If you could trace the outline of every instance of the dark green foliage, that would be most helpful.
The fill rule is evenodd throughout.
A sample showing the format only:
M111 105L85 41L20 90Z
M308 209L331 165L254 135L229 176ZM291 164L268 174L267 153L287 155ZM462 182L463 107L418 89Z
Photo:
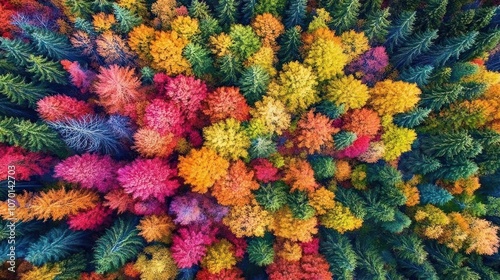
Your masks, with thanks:
M201 39L206 40L211 36L218 33L222 32L222 28L219 24L218 20L212 17L208 17L201 20L200 21L200 26L199 24Z
M421 184L417 186L420 194L420 203L423 204L432 204L441 206L453 199L453 196L446 190L440 187L433 184Z
M68 83L66 71L62 68L60 63L53 61L51 61L46 58L42 56L38 56L30 55L28 62L27 72L33 74L33 77L37 79L41 82L48 82L60 84L64 85Z
M84 248L87 243L85 239L87 234L81 231L77 232L71 230L64 226L62 227L57 227L52 229L42 236L34 243L29 248L26 256L26 260L37 266L40 266L48 262L56 262L65 258L74 253L78 252Z
M9 73L4 75L0 75L0 93L6 96L10 100L15 103L21 105L26 105L30 107L35 107L38 100L44 97L48 90L44 88L39 85L36 85L31 82L27 83L24 78L19 76Z
M429 242L426 247L430 257L435 265L436 269L440 272L440 274L449 279L468 280L477 280L481 279L479 275L463 264L467 259L460 253L456 252L449 248L443 245L438 244L434 242Z
M378 183L382 185L393 186L402 181L402 176L400 172L392 166L385 164L379 164L377 165L369 165L367 171L367 177L369 183Z
M378 10L372 14L368 16L363 30L368 39L372 42L378 42L380 43L385 42L386 35L387 36L390 23L389 16L390 16L389 9L387 8L382 10Z
M426 29L434 29L438 28L441 24L446 13L446 7L448 3L448 0L427 0L425 6L420 15L420 21Z
M242 23L245 24L250 24L251 20L252 20L256 13L255 9L256 11L257 0L242 0Z
M60 34L44 29L32 28L29 33L32 40L38 52L54 60L59 61L64 59L73 60L78 59L78 55L75 50L70 43L67 36Z
M355 251L357 255L358 263L358 267L356 277L356 279L366 279L381 280L386 279L386 275L385 264L382 258L379 254L379 250L374 247L373 245L366 243L366 240L357 240L356 242Z
M460 179L467 178L478 172L479 168L477 164L470 160L462 160L458 161L449 161L445 163L442 163L442 167L433 172L429 174L429 178L434 180L441 179L452 181L455 181Z
M462 86L460 97L461 100L471 100L475 99L479 97L484 93L488 86L484 83L478 82L463 82L459 84Z
M217 61L219 72L220 70L219 76L223 84L234 85L238 82L237 81L239 76L242 71L243 67L240 61L236 59L235 55L229 54L218 59Z
M148 84L152 84L153 83L153 79L155 74L155 71L151 68L147 66L143 67L142 66L140 73L141 71L141 79L144 83Z
M270 76L268 72L261 66L257 65L252 65L244 70L238 82L238 84L242 93L245 97L249 105L253 106L255 102L261 100L263 95L265 94L270 81Z
M362 197L353 189L345 189L339 186L335 192L335 200L341 202L344 206L348 207L355 216L363 220L366 215L366 204Z
M481 154L480 154L474 159L478 165L480 169L480 173L484 175L492 174L500 170L500 144L496 144L485 146Z
M446 157L451 158L465 152L473 147L473 143L474 139L469 135L465 132L450 132L450 133L434 135L430 135L421 139L421 144L424 151L428 156L437 157Z
M395 47L398 47L410 37L413 30L414 25L416 17L416 12L404 11L393 21L388 33L386 42L384 44L388 52L392 53Z
M196 18L200 20L205 19L211 17L211 12L209 7L205 1L193 0L192 1L188 9L190 17Z
M342 131L336 134L335 134L333 138L334 138L335 148L338 150L342 150L352 145L357 138L357 136L355 133L347 131Z
M458 99L462 92L463 88L460 84L453 84L447 85L437 86L423 90L421 96L420 105L423 107L429 108L436 111L455 102Z
M347 237L338 233L334 230L324 228L320 228L320 252L326 259L330 266L330 270L337 279L353 279L355 270L357 265L357 256L351 243Z
M428 280L438 280L440 279L437 274L433 266L427 261L420 265L406 260L398 260L399 267L401 272L403 272L407 277L413 277L409 279Z
M96 272L101 273L115 271L129 261L136 257L144 245L144 241L138 234L139 232L136 228L137 223L135 221L128 219L118 219L111 228L107 229L104 235L97 239L94 251L94 262L96 265Z
M363 2L361 13L364 15L367 15L372 14L377 11L380 10L383 2L383 0L365 0L361 1Z
M36 152L39 151L51 151L56 153L60 153L64 150L64 146L61 142L56 132L52 130L49 126L41 122L33 122L12 117L8 118L4 117L0 119L0 142L10 144L8 145L20 146L28 150Z
M188 60L192 67L193 73L196 77L200 78L212 71L213 63L212 59L210 55L210 51L201 45L196 43L189 43L183 50L183 56Z
M407 235L394 235L389 239L389 243L391 246L392 251L393 251L398 259L402 259L418 264L423 264L427 259L428 254L425 250L421 239L417 236L413 234Z
M414 34L407 40L398 49L392 57L391 55L391 60L396 68L400 68L405 67L411 64L415 59L417 57L423 53L427 52L435 39L438 37L437 30L429 30L422 33L418 33Z
M416 83L419 87L422 87L428 84L429 80L434 69L434 67L430 65L423 65L425 66L421 66L411 67L407 68L402 71L399 76L400 79L406 82L412 83Z
M480 56L484 53L489 51L495 48L500 42L500 29L496 28L491 30L487 32L482 32L478 34L472 47L469 48L467 52L465 52L462 56L463 59L466 60L472 59Z
M270 183L263 185L254 193L256 198L257 202L267 210L272 212L276 211L280 208L287 203L288 190L289 190L288 186L282 181L278 181L276 182Z
M87 266L87 262L88 262L83 253L79 253L74 255L56 264L61 269L61 273L56 276L53 280L71 280L78 279L81 275L81 273L85 270Z
M366 209L367 213L366 218L371 220L373 222L378 223L391 222L395 220L395 209L381 202L376 200L375 196L371 196L367 198L367 205Z
M374 187L371 191L377 193L378 197L383 203L392 207L402 206L406 203L407 199L403 192L402 193L401 189L389 184L384 184L379 187Z
M247 249L249 257L249 261L259 266L266 266L273 263L275 254L273 246L273 237L269 234L267 234L263 237L253 238L248 241L248 245Z
M298 27L293 27L295 28L290 28L285 31L280 40L280 49L278 53L279 60L281 65L285 64L292 61L300 61L301 59L300 53L300 49L302 45L300 30L302 30Z
M65 3L70 9L71 12L74 16L82 18L89 18L92 13L93 13L91 9L92 1L90 0L66 0Z
M306 12L307 0L290 0L288 6L288 7L285 12L284 20L284 24L287 29L293 28L295 26L304 26L304 20L306 16Z
M431 111L431 109L421 108L418 107L407 113L403 113L395 115L394 118L394 123L397 125L401 127L410 128L414 128L424 122L426 118L427 118Z
M450 62L459 58L460 54L464 52L473 47L474 43L479 32L473 31L462 36L451 38L446 38L442 43L435 45L425 54L424 54L420 60L420 64L428 64L436 66L443 66Z
M381 224L382 228L392 233L401 233L404 229L409 227L411 224L411 219L406 215L400 211L396 209L394 217L394 220L392 221L385 222Z
M456 82L465 77L476 73L479 69L478 65L468 62L464 63L457 63L453 65L450 80L450 82Z
M472 255L468 257L468 266L482 278L480 279L496 280L500 280L500 273L497 271L493 271L495 270L490 267L485 265L482 260L481 256L476 255Z
M359 0L341 0L337 1L332 1L327 10L330 12L332 17L331 26L336 32L336 34L340 34L351 29L355 26L358 19L361 5Z
M142 20L142 18L129 10L124 8L120 6L116 3L113 3L113 12L115 16L118 23L117 27L117 31L121 33L127 33L133 28L141 24Z
M411 174L428 174L437 170L441 167L441 163L438 160L416 151L413 151L408 153L403 154L401 159L399 168L403 170L407 171Z
M11 102L7 97L1 96L0 97L0 116L14 117L18 117L23 118L32 119L36 118L37 113L25 107Z
M259 136L256 138L251 140L251 145L248 151L249 151L250 156L252 159L259 158L266 158L277 151L276 148L276 144L272 139L270 136Z
M459 13L454 14L451 20L444 23L444 29L446 37L453 37L465 34L467 32L473 30L478 30L476 29L472 29L471 26L472 22L473 22L476 10L474 9L470 9L466 10L457 12Z
M33 51L32 47L28 44L18 39L11 40L3 37L0 40L0 49L5 50L5 57L12 63L21 66L27 66L30 55Z
M217 17L222 26L227 29L230 25L235 23L237 18L237 4L235 0L219 0L216 8L217 16Z
M334 160L332 157L322 156L314 156L310 158L309 157L309 162L314 171L314 176L316 180L320 181L329 179L333 177L335 173L335 168L336 168Z
M271 13L272 14L277 17L282 15L285 7L286 0L258 0L255 9L255 14Z
M305 220L310 218L316 214L315 210L309 203L307 193L303 191L295 191L287 195L287 203L291 210L294 217L296 218Z
M314 106L315 111L328 117L333 120L338 118L342 116L345 112L345 104L338 105L338 106L334 103L328 100L324 100Z
M76 18L74 24L75 28L85 32L86 33L92 36L96 36L97 34L91 22L85 19L81 18Z
M481 145L484 147L500 144L500 133L497 132L493 130L489 130L485 129L486 130L476 130L471 132L471 135L474 139L476 141Z
M92 7L94 9L102 12L106 12L111 10L111 5L112 5L110 1L108 0L93 0Z

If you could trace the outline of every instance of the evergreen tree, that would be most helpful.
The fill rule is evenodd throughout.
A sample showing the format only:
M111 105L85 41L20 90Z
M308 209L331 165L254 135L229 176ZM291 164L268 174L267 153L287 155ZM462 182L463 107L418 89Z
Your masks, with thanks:
M358 279L366 279L381 280L386 279L387 272L385 269L385 265L384 261L380 255L378 250L372 245L365 240L357 239L355 249L358 261L359 274L356 275Z
M302 46L301 35L301 27L295 27L286 30L281 39L280 44L281 47L278 53L278 56L280 60L280 64L283 65L289 62L294 61L301 61L300 48Z
M433 261L437 270L445 277L450 279L465 280L477 280L481 279L479 275L470 268L471 267L464 266L466 259L463 255L443 245L438 244L434 242L429 242L426 247L426 251L428 252L430 257Z
M287 196L287 204L292 212L295 218L305 220L309 219L315 215L316 213L315 209L309 204L307 193L303 191L294 191Z
M448 202L453 199L453 197L448 191L433 184L421 184L417 186L420 194L420 203L423 204L430 204L442 206Z
M425 250L424 245L419 237L413 234L407 235L394 235L389 239L389 243L391 246L392 251L393 251L398 259L402 259L418 264L423 264L427 259L428 254Z
M20 105L27 105L30 107L35 107L38 100L44 97L48 90L38 85L33 84L32 82L28 83L22 77L9 73L4 75L0 75L0 93L4 95L8 98L13 102Z
M382 228L392 233L402 233L404 229L409 227L411 224L411 219L406 215L402 212L398 210L395 211L394 220L392 221L388 221L381 224Z
M111 228L107 229L103 236L97 239L94 251L94 262L96 265L96 271L99 273L104 273L116 270L122 266L127 262L135 258L142 248L144 244L143 239L139 236L139 232L136 228L137 223L129 219L118 219Z
M192 0L188 10L191 17L196 18L200 20L209 18L211 15L210 9L206 2L197 0Z
M399 270L406 276L410 277L410 279L427 280L438 280L440 279L431 263L427 261L422 264L417 264L410 261L398 259L398 266Z
M394 123L399 126L401 127L410 128L414 128L424 122L426 118L427 118L431 111L431 109L422 108L418 108L418 107L407 113L399 114L398 114L394 116Z
M315 112L319 113L328 117L333 120L338 118L342 116L345 112L345 104L341 104L337 106L335 103L328 100L323 100L318 104L314 106Z
M194 75L199 78L211 72L212 71L213 63L212 59L210 56L210 51L201 45L194 43L189 43L183 50L184 57L188 60L191 65L192 70Z
M240 21L244 24L250 24L251 21L254 17L256 13L256 10L257 0L242 0L242 12L241 10L242 16L242 21Z
M92 2L91 0L65 0L65 4L70 10L72 14L76 17L85 18L89 18L90 16L93 12L91 8Z
M451 132L449 133L443 133L436 135L431 135L421 138L420 141L422 150L428 155L434 157L443 157L451 158L466 152L472 148L474 140L467 132Z
M366 203L360 195L353 189L338 188L335 192L335 200L340 202L344 205L349 208L354 215L359 218L363 220L366 215Z
M30 55L33 51L32 47L28 44L18 39L11 40L3 37L0 40L0 49L5 50L5 57L12 63L16 65L23 66L28 66L28 60Z
M363 3L361 13L366 16L367 15L372 14L381 9L381 8L383 1L384 0L363 0Z
M269 183L261 186L255 193L255 197L258 203L268 211L274 212L281 208L282 206L286 204L287 200L288 189L289 189L287 185L281 181L278 181L273 183Z
M456 63L453 65L451 74L450 78L450 82L457 82L464 77L472 75L476 73L479 69L478 65L468 62L464 63Z
M79 17L75 19L75 23L74 24L75 28L80 30L92 36L97 36L97 34L91 22L85 19Z
M304 22L306 15L307 0L290 0L288 6L288 7L285 12L284 20L284 24L287 29L294 28L292 27L299 26L304 27Z
M314 176L316 180L321 181L329 179L333 177L335 173L335 167L336 169L335 163L332 157L324 156L313 156L309 158L309 162L314 171Z
M36 112L32 111L25 107L11 102L8 97L0 96L0 116L15 117L25 118L30 119L35 119L36 117Z
M233 0L220 0L217 5L216 10L219 21L224 28L228 30L229 26L235 23L237 18L237 8L236 4L238 4Z
M453 58L456 60L459 59L460 54L464 52L473 47L476 38L479 33L476 31L474 31L459 37L451 38L446 39L441 43L432 47L428 52L423 55L420 61L420 64L428 64L436 66L443 66Z
M44 29L32 28L30 31L30 36L38 52L45 55L50 58L54 60L59 61L65 59L72 61L76 60L80 57L76 53L66 36Z
M238 82L238 84L242 93L245 97L248 104L252 106L256 102L262 99L262 96L265 94L270 81L270 77L268 73L265 69L258 65L252 65L244 70Z
M56 83L64 85L68 83L67 78L67 74L62 68L60 63L53 61L51 61L46 58L42 56L29 55L27 71L35 76L33 77L37 79L41 82L47 82Z
M133 28L137 26L142 23L142 18L129 10L124 8L120 6L116 3L113 3L113 12L115 16L118 23L117 27L116 27L118 32L123 33L127 33Z
M354 279L354 272L357 266L357 256L351 243L345 235L340 234L334 230L324 228L320 228L320 253L325 256L325 258L330 265L330 270L336 277L336 279Z
M424 29L435 29L439 27L443 21L443 17L445 16L446 12L446 8L448 4L448 0L426 0L427 3L419 16L420 21Z
M332 17L331 26L335 30L337 34L341 34L346 31L354 27L358 19L361 5L359 0L342 0L338 1L332 1L333 3L326 9L330 12Z
M428 84L432 73L434 69L434 67L430 65L424 65L426 66L421 66L411 67L404 69L400 74L400 79L406 82L412 83L416 83L419 87L422 87Z
M65 226L57 227L52 229L42 236L29 247L26 257L26 260L35 265L40 266L48 262L55 262L60 261L74 253L78 252L87 246L86 238L87 234L82 231L73 231Z
M63 153L63 148L64 146L59 139L57 133L45 124L41 122L33 122L12 117L8 118L3 116L0 120L0 142L16 146L20 146L26 149L34 152L43 151L51 151L59 154Z
M108 12L111 10L112 6L111 2L108 0L93 0L92 3L92 8L93 10L97 10L101 12Z
M391 58L393 63L396 68L401 68L410 65L417 57L423 53L427 52L432 44L432 41L437 38L437 30L431 30L423 33L419 33L415 34L411 37L399 48Z
M347 131L342 131L336 134L335 134L333 138L334 138L335 148L338 150L342 150L352 145L355 140L357 139L357 135L355 133Z
M408 40L413 31L416 18L416 12L405 11L401 14L393 21L388 33L386 42L384 44L387 50L392 53L395 48L400 46L404 42Z
M488 31L479 33L475 39L473 46L468 48L469 49L460 56L464 60L469 60L474 58L479 57L483 54L495 48L500 42L500 29L496 28Z
M387 35L390 23L389 16L390 16L389 9L387 8L382 10L378 10L372 14L369 15L364 26L364 30L365 34L371 42L384 42Z
M229 54L217 59L218 68L220 72L219 77L223 84L232 85L236 84L241 73L243 67L240 61L236 59L235 55Z
M446 106L448 106L454 102L460 97L463 87L459 84L453 84L449 85L438 86L428 89L424 89L421 97L420 104L423 107L429 108L433 110L437 111Z
M471 255L470 257L469 255L467 262L469 267L481 277L480 279L500 280L500 274L499 272L484 264L484 263L481 257L477 255Z
M273 263L275 254L273 246L273 239L270 234L266 234L264 237L260 237L254 238L248 241L248 245L247 249L249 257L249 261L259 266L266 266Z

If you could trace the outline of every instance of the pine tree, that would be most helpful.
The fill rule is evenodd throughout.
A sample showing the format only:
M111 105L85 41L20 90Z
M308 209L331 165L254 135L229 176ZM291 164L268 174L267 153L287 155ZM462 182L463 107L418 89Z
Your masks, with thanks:
M384 0L364 0L363 3L361 11L362 14L366 16L367 15L371 14L381 9L381 8L383 1Z
M421 239L417 236L413 234L407 235L394 235L389 239L389 243L393 251L398 259L402 259L418 264L423 264L427 259L428 254L425 250Z
M473 145L474 139L466 132L453 132L449 133L444 133L436 135L430 135L426 137L423 137L420 139L421 147L426 154L433 157L443 157L451 158L455 156L459 155L471 149Z
M266 266L270 264L274 261L275 254L273 246L273 237L269 234L267 234L263 237L253 238L248 241L248 245L247 249L249 257L250 262L255 264L259 266Z
M242 71L243 67L240 61L232 54L229 54L217 59L218 68L220 72L218 75L223 84L228 85L235 85L237 82L240 75Z
M436 269L441 273L439 274L449 279L466 280L477 280L481 279L479 275L476 272L472 271L470 267L464 266L466 259L461 253L456 252L449 248L443 245L438 244L434 242L429 242L426 247L426 251L429 253L429 257L432 259L435 264Z
M307 0L290 0L288 7L285 12L284 21L284 22L286 29L289 29L298 26L304 27L304 22L306 15Z
M384 222L381 224L382 228L392 233L402 233L404 229L408 228L411 224L412 222L410 218L402 212L398 210L395 211L394 220L392 221Z
M427 52L432 44L432 41L437 38L437 30L432 30L421 33L416 33L399 47L397 51L391 58L393 63L396 68L401 68L410 65L415 59L417 57L423 53Z
M237 13L237 3L233 0L220 0L217 5L216 10L219 21L224 28L228 30L229 26L235 23L238 16Z
M410 37L413 31L416 18L416 12L405 11L397 17L393 22L389 30L386 42L384 44L388 52L392 53L395 48L398 47Z
M143 247L144 243L143 239L138 234L139 232L136 228L136 222L129 219L118 219L111 228L107 229L103 236L97 239L94 251L94 262L96 265L96 271L99 273L104 273L116 270L122 266L127 262L135 258Z
M336 1L330 6L328 10L331 14L332 17L331 26L335 30L337 34L341 34L346 31L354 27L358 19L361 5L359 0L339 0L341 1ZM370 39L373 37L369 37Z
M398 114L394 116L394 123L399 126L401 127L410 128L414 128L423 123L430 113L432 109L420 108L416 108L411 111L407 113L402 114Z
M295 218L299 219L304 220L310 219L312 217L316 214L315 210L309 203L308 197L306 192L302 191L294 191L287 196L287 203Z
M65 0L65 5L67 5L70 9L71 13L76 17L85 18L87 18L93 13L91 8L92 2L91 0Z
M357 139L357 135L355 133L347 131L342 131L334 135L334 139L335 147L338 150L342 150L352 145L355 140Z
M71 148L80 153L89 152L99 152L116 155L121 153L122 149L122 145L117 138L112 129L106 122L106 120L100 117L92 115L87 115L80 119L73 119L64 121L50 122L50 126L56 130L61 136L64 142Z
M86 238L87 234L82 231L75 232L64 226L61 227L57 227L52 229L43 235L29 247L26 256L26 260L35 265L40 266L48 262L55 262L60 261L74 253L76 253L83 249L87 246Z
M28 44L18 39L11 40L3 37L0 40L0 49L5 50L5 56L10 62L20 66L27 66L29 57L32 52L33 52L33 48Z
M430 65L424 65L426 66L422 66L410 67L405 69L400 73L399 78L404 81L410 83L415 83L420 87L422 87L428 84L432 73L434 69L434 67Z
M330 265L330 271L339 279L344 279L346 280L354 278L354 272L357 266L357 256L351 243L347 237L338 233L334 230L323 228L320 229L320 253L323 255Z
M210 51L201 45L194 43L189 43L183 50L183 56L188 60L191 65L192 70L194 75L199 78L211 72L213 66L213 62L210 56Z
M443 205L450 201L453 197L448 191L433 184L421 184L417 186L420 194L420 203L425 204L430 204L442 206Z
M429 108L433 110L437 111L446 106L448 106L454 102L460 97L463 87L459 84L453 84L449 85L437 86L429 89L425 89L421 97L420 104L423 107Z
M0 75L0 93L6 96L10 100L15 103L21 105L27 105L30 107L35 107L38 100L44 97L48 90L38 85L33 84L32 82L28 83L22 77L9 73L4 75Z
M409 279L428 280L439 280L438 276L434 268L429 261L427 261L420 265L406 260L397 259L399 271L400 271L406 276L411 278Z
M66 59L72 61L76 60L80 57L76 53L69 41L67 36L60 34L44 29L33 28L29 32L35 46L38 52L45 55L50 58L54 60L58 61Z
M12 117L8 118L4 117L0 119L0 142L16 146L20 146L26 149L34 152L43 151L52 151L61 154L64 146L59 139L58 134L45 124L41 122L33 122Z
M389 17L390 17L389 9L387 8L382 10L378 10L374 13L369 15L364 26L364 32L368 39L372 42L384 42L387 35L390 23Z
M53 61L51 61L45 57L41 56L30 55L28 62L27 72L32 73L36 79L37 79L41 82L48 82L60 84L64 85L68 84L66 71L63 70L60 63Z
M419 15L420 21L424 26L425 29L435 29L439 27L443 21L443 17L445 16L446 12L446 8L448 4L448 0L427 0L426 5L422 11L421 15Z
M196 18L200 20L205 19L211 17L211 12L209 7L206 2L197 0L193 0L190 5L188 11L189 9L189 14L191 17Z
M240 21L244 24L250 24L251 21L254 17L256 13L257 0L242 0L242 21Z
M358 261L359 274L355 275L360 279L374 279L381 280L386 279L386 274L385 265L384 261L380 255L378 250L371 244L366 243L369 241L361 241L361 239L357 239L355 249Z
M338 188L335 192L335 200L340 202L347 207L353 212L356 217L363 219L366 215L366 202L355 190L351 189Z
M115 16L118 23L117 27L117 31L121 33L127 33L133 28L141 24L142 20L142 18L129 10L120 6L117 3L113 3L113 12Z
M451 74L450 78L450 82L457 82L464 77L469 76L474 74L479 70L479 66L475 64L468 62L464 63L456 63L453 65Z
M487 52L495 48L500 42L500 30L497 28L488 31L479 33L475 39L473 46L468 49L469 50L465 52L460 56L464 60L468 60L472 59L476 57L480 57L483 53Z
M313 156L308 160L310 164L314 171L314 176L316 180L321 181L329 179L333 177L335 173L335 167L336 169L335 163L332 157L324 156Z
M281 39L280 45L281 47L278 53L278 56L280 60L281 65L285 64L292 61L301 61L300 49L302 45L301 36L301 27L295 27L286 30Z
M75 29L78 29L92 36L97 36L97 34L91 22L85 19L79 17L75 19L75 24L74 22Z
M92 8L101 12L108 12L111 10L112 6L111 2L108 0L93 0L92 3Z
M258 65L252 65L244 70L242 74L240 79L238 80L238 84L242 93L245 97L248 104L252 106L256 102L262 99L262 96L265 94L270 81L270 77L268 73L265 69Z
M469 267L474 271L480 275L481 279L483 279L500 280L500 273L496 271L492 268L484 264L484 263L481 257L477 255L472 255L468 257L468 261L467 262Z
M281 181L278 181L273 183L269 183L261 186L258 190L255 191L255 197L257 201L265 210L269 211L274 212L281 208L282 206L286 204L287 200L288 189L289 189L287 185Z
M442 43L434 46L426 53L422 57L419 64L428 64L436 66L443 66L452 59L457 60L459 59L460 54L466 51L474 46L475 40L479 33L476 31L474 31L459 37L445 39Z
M323 100L318 104L314 107L315 111L316 112L326 116L333 120L338 118L344 114L346 110L345 109L345 104L342 104L338 106L333 102L328 100Z
M454 181L467 178L477 173L479 169L478 165L472 161L464 159L449 161L445 163L443 162L441 167L435 171L429 174L428 177L431 180L436 180L441 179L450 181Z

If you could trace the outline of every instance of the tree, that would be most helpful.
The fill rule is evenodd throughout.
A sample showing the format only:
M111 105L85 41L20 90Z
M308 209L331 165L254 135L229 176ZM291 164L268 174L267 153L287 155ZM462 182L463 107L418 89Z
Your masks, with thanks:
M404 81L410 83L416 83L419 87L423 87L429 83L429 80L433 72L434 68L433 66L429 65L426 65L422 66L410 67L405 69L400 73L399 78Z
M456 84L450 84L438 85L431 87L425 88L420 101L420 106L428 108L437 111L446 106L448 106L454 102L457 101L463 90L463 86L455 83Z
M444 66L452 59L458 60L461 53L462 53L473 47L477 36L478 36L479 32L473 31L461 36L453 38L447 38L441 43L430 48L428 52L423 55L419 63L421 65L428 64L436 66Z
M421 146L426 155L434 157L443 157L451 158L459 155L471 149L473 145L474 140L468 133L464 132L452 132L443 134L435 135L430 135L427 137L421 137L420 142Z
M442 206L454 198L453 197L448 191L433 184L422 184L418 185L418 187L419 192L420 196L420 202L423 204L432 203L430 204Z
M412 110L420 99L421 92L417 85L399 81L386 80L381 82L376 83L370 92L371 96L370 105L381 115L393 115L397 113L403 113Z
M61 34L56 33L46 29L32 28L29 31L29 35L31 39L32 39L37 51L42 54L43 54L52 59L58 61L65 59L72 61L77 60L79 57L66 36Z
M396 114L394 117L394 123L399 126L401 127L408 128L414 128L424 122L430 113L432 109L429 109L417 107L411 111L403 114Z
M396 256L400 259L406 260L416 264L423 264L427 260L428 254L424 247L424 245L419 237L413 234L409 235L394 235L389 239L389 243Z
M239 78L238 84L248 104L252 106L256 102L261 100L267 89L270 81L270 76L268 72L261 66L257 65L252 65L245 69L242 74L240 80Z
M278 182L268 183L262 186L254 192L256 201L268 211L272 212L276 211L286 204L288 192L289 187L285 183L281 181L276 181Z
M183 50L183 56L188 60L191 65L192 70L194 75L199 78L209 73L213 70L213 62L211 57L209 56L210 52L206 48L199 44L193 43L188 43Z
M332 20L330 24L336 32L337 34L341 34L346 31L354 27L358 19L360 11L361 4L359 0L342 0L340 1L335 1L328 9L332 16Z
M285 12L284 21L285 27L288 29L296 27L294 26L299 26L304 27L304 20L306 16L306 11L307 1L303 0L291 0L288 4L288 6Z
M282 65L292 61L300 61L301 58L300 51L299 51L302 45L301 34L301 27L293 27L287 29L281 39L280 45L281 47L278 53L278 57L280 58L280 62Z
M405 41L391 57L392 62L396 68L401 68L409 65L420 55L427 52L430 48L433 43L432 41L438 37L437 30L429 30L422 33L416 33L410 38Z
M393 53L392 52L410 37L414 29L414 25L416 20L416 12L405 11L399 15L393 22L389 29L386 42L384 44L389 52Z
M387 8L382 10L382 9L376 11L372 14L368 15L366 23L364 27L364 31L366 35L371 42L384 42L387 35L390 23L389 16L390 16L389 9Z
M28 60L34 49L28 44L18 39L11 40L3 37L0 39L0 48L6 52L5 55L7 59L11 62L16 64L20 66L28 66Z
M248 243L248 247L247 248L250 262L251 262L259 266L265 266L269 265L274 262L275 253L273 247L273 243L272 236L267 234L263 237L252 238Z
M8 73L0 76L0 92L4 95L11 101L17 104L22 105L28 105L28 107L35 107L37 101L45 96L48 90L44 88L39 85L36 85L32 82L27 83L24 77Z
M136 257L142 248L144 243L143 239L138 234L139 232L136 228L137 221L129 219L118 219L111 228L108 228L104 234L96 242L94 249L94 262L96 265L96 271L99 273L103 273L115 271L129 261Z
M250 24L251 21L256 13L257 0L243 0L242 3L242 19L241 23L246 24Z
M220 0L222 1L218 1L218 3L215 9L217 13L217 17L222 26L226 29L228 29L231 25L235 23L238 16L237 13L237 3L233 0Z
M46 57L30 55L28 61L28 66L26 70L35 76L33 77L37 79L41 82L48 82L60 84L65 85L68 83L66 73L62 68L60 63L54 61L50 61Z
M324 228L321 228L320 233L320 251L330 265L330 271L342 279L354 279L354 272L357 266L357 256L349 239L344 235L340 234L333 230Z
M92 13L91 6L93 1L89 0L65 0L64 3L69 7L72 14L73 15L77 17L84 18L88 18Z
M443 21L443 17L445 16L447 10L448 0L440 1L442 0L429 0L419 16L426 19L425 21L422 21L421 25L428 29L435 29L439 27Z

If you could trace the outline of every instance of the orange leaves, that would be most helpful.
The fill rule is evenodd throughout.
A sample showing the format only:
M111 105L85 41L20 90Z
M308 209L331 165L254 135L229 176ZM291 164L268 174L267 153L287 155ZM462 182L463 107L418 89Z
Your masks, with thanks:
M311 155L315 152L319 152L323 148L329 148L333 147L333 139L332 134L337 133L340 129L333 127L332 122L329 118L325 116L318 113L316 114L311 110L305 115L301 118L297 124L296 139L298 142L298 148L305 148Z
M150 216L146 216L141 219L140 223L137 227L140 231L139 235L141 235L148 242L158 241L165 242L170 242L172 231L176 228L172 220L169 216L165 215L152 215Z
M314 171L311 166L307 161L300 159L292 159L289 164L289 168L285 171L285 175L283 179L287 184L291 186L291 192L297 190L311 192L318 187L314 177Z
M253 197L252 190L256 190L259 188L259 184L253 179L254 175L253 171L248 170L243 161L239 160L230 166L228 173L224 178L217 180L212 189L212 194L221 205L230 206L242 206L250 203Z
M150 48L153 59L153 67L157 69L166 71L167 75L187 74L191 73L190 63L182 56L183 48L188 44L188 40L174 31L161 31L152 42Z
M206 193L211 186L219 179L225 176L229 167L229 162L223 158L217 155L217 153L209 148L204 147L199 150L191 150L187 156L180 156L178 167L180 177L184 178L185 182L191 185L194 192L202 193Z
M308 242L312 240L314 234L318 233L317 224L317 218L313 217L305 220L294 218L293 214L288 206L286 206L274 213L274 217L273 221L270 226L276 236L285 238L293 241Z
M344 123L343 127L344 129L355 133L358 137L363 136L368 136L371 138L375 136L378 132L380 128L381 124L380 118L376 112L370 109L363 108L361 109L356 109L349 112L343 117Z
M271 215L266 211L258 205L245 205L240 207L238 206L232 208L227 216L223 219L223 223L239 238L244 237L257 236L261 237L262 235L263 237L268 225L271 223Z
M250 107L247 105L246 100L237 87L219 87L212 93L208 97L205 101L205 106L203 113L210 117L210 121L213 123L223 120L227 118L233 118L239 121L244 121L248 120L249 116Z

